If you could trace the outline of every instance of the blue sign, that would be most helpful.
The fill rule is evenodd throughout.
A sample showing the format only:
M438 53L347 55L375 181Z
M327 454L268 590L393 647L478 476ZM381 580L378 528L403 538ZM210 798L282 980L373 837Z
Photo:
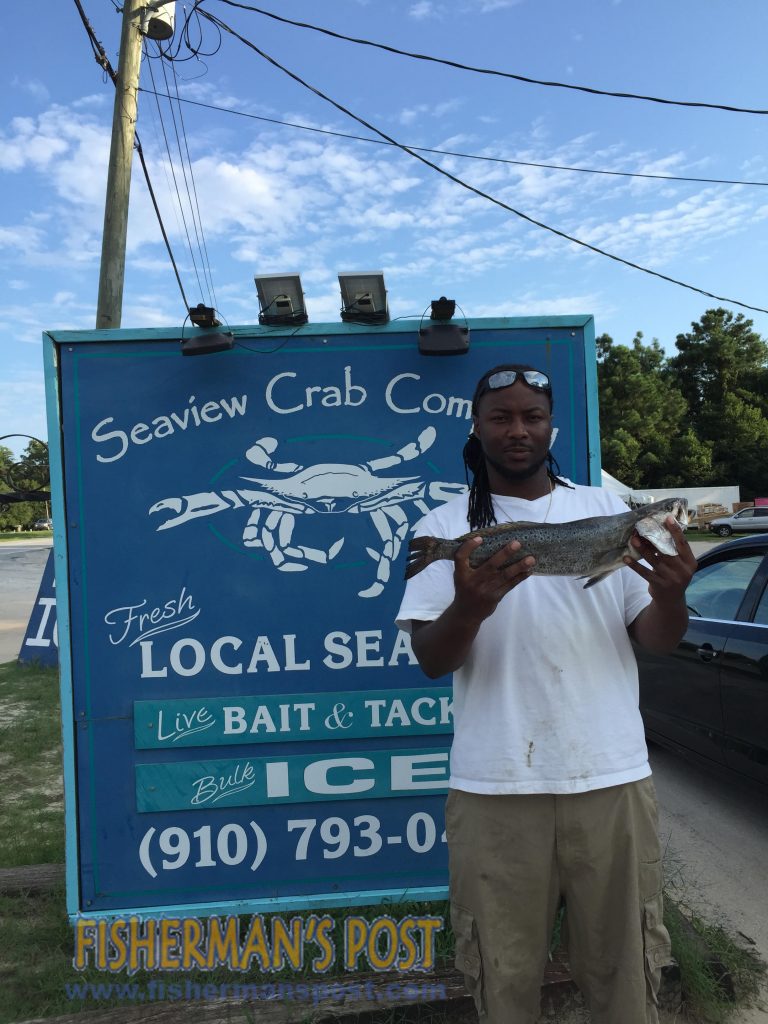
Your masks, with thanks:
M61 471L53 489L67 527L56 539L68 601L67 660L62 672L70 734L69 855L77 854L77 873L70 872L70 908L95 913L157 908L270 910L442 895L448 878L443 815L451 730L450 679L427 681L417 665L408 637L393 624L401 598L407 540L422 514L466 490L461 453L471 422L470 401L474 383L487 368L502 362L530 362L552 375L558 433L553 449L564 474L585 484L596 459L596 425L589 428L587 410L596 393L591 318L471 322L471 351L460 357L426 358L417 351L415 321L371 329L354 325L309 325L293 333L264 328L237 329L233 351L183 359L173 332L53 333L58 379L48 401L61 410Z
M47 559L35 603L32 610L18 658L20 664L39 664L50 667L58 666L58 639L53 551L51 550Z

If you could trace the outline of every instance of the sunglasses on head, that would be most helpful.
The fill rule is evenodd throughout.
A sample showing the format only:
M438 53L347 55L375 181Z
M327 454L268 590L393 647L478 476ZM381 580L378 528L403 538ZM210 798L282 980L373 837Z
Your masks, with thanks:
M549 377L543 372L535 370L501 370L491 375L487 381L487 387L492 390L503 388L510 386L520 379L530 387L551 392L551 385Z

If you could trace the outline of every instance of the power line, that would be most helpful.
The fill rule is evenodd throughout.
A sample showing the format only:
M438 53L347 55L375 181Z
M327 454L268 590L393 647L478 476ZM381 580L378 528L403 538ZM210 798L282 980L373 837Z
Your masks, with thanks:
M202 287L185 214L173 159L162 113L159 102L156 96L158 118L164 140L178 205L182 220L187 241L188 248L200 292L202 293ZM170 106L171 114L176 134L177 146L181 155L178 130L173 112L174 107ZM151 59L147 64L154 87L154 76ZM184 174L186 184L186 174L182 159L182 170ZM189 189L187 184L187 195L189 199Z
M292 72L218 18L206 11L201 10L202 15L252 49L268 62L308 90L357 122L409 155L465 189L514 214L518 217L557 236L624 265L713 299L758 312L768 313L768 309L758 307L727 297L719 296L687 283L642 266L586 242L550 226L514 208L464 181L392 138Z
M621 171L572 166L497 157L404 144L408 149L420 152L502 164L589 174L658 180L672 182L676 181L697 183L768 187L768 182L737 179L724 179ZM277 125L340 138L397 148L397 144L388 141L294 123L255 114L220 105L204 103L186 98L178 97L179 102ZM152 90L140 87L141 92L152 94ZM158 93L161 98L171 98L168 94Z
M188 141L178 87L178 78L175 67L171 60L176 100L185 148L195 207L200 234L202 241L201 259L208 287L211 304L216 309L217 303L215 291L205 235L191 156L189 150Z
M701 108L749 114L768 115L768 109L745 108L733 105L693 101L684 101L627 92L606 90L556 81L543 80L508 72L469 65L447 59L404 50L396 47L366 39L353 37L316 25L287 18L255 6L234 0L219 0L230 6L254 12L279 22L314 31L337 39L386 51L397 55L447 66L479 74L510 79L524 83L569 90L607 97L638 100L666 105L694 108ZM215 18L198 6L198 8L203 16Z

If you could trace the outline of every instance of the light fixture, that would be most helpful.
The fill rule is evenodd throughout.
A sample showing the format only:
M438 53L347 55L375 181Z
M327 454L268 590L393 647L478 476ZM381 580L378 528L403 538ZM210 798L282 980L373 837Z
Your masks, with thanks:
M351 272L338 274L342 302L341 321L365 324L385 324L390 320L383 271L373 272Z
M174 33L175 11L175 0L154 0L143 9L142 16L141 31L150 39L164 41L173 37Z
M214 329L221 326L221 322L216 316L216 310L199 302L197 306L189 308L188 313L191 322L200 332L196 331L187 337L182 336L180 343L181 351L183 356L202 355L233 349L234 337L231 332L220 332Z
M254 276L260 306L259 323L265 325L301 325L308 321L300 278L299 274L275 274Z
M456 304L454 300L442 296L438 299L431 301L430 319L433 323L425 327L420 325L418 342L420 354L434 356L459 355L468 353L470 330L468 325L460 325L450 322L454 314Z
M216 317L216 310L212 307L206 307L203 303L199 303L196 307L189 307L188 311L191 322L196 326L202 328L208 328L217 327L222 324Z

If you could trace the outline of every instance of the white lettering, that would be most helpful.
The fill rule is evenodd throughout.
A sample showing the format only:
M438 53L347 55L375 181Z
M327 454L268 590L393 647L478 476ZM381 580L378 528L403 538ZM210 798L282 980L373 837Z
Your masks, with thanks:
M300 663L297 662L295 646L296 642L296 634L283 635L285 655L285 666L286 670L308 670L310 667L310 661L306 660Z
M393 755L391 762L391 787L392 791L405 790L438 789L447 785L449 777L448 766L449 756L448 752L437 752L433 754L415 754ZM417 777L425 777L424 781L418 781ZM417 763L425 767L416 767Z
M332 795L347 793L358 793L366 791L374 787L376 781L371 778L353 778L350 782L332 783L328 777L331 772L341 769L346 769L351 772L370 771L374 770L374 763L368 758L357 757L328 759L314 762L306 767L304 771L304 785L308 791L315 794Z
M381 657L373 659L368 658L369 652L378 652L382 636L381 630L372 630L368 631L356 631L357 649L357 667L382 667L385 661Z
M304 388L304 400L297 405L285 406L279 405L274 395L278 384L288 379L296 379L297 373L286 371L275 376L268 382L265 393L265 400L269 409L280 414L291 414L318 404L325 408L335 408L343 405L358 408L367 398L367 391L364 387L352 383L351 366L345 366L344 371L344 390L335 385L312 385Z
M223 708L224 718L224 727L223 731L225 735L245 733L247 727L244 708L237 706L227 706Z
M287 414L300 411L303 407L301 404L290 408L280 408L273 400L273 392L278 382L285 378L294 378L298 375L287 370L286 372L279 374L268 382L265 394L265 400L267 405L271 410L280 414Z
M134 424L127 430L108 430L104 429L114 422L114 417L107 417L96 424L91 433L92 440L99 444L112 442L117 444L117 448L106 455L97 452L97 461L107 463L116 461L124 456L132 443L136 445L144 445L155 439L161 439L174 433L177 429L185 432L191 425L198 427L204 424L216 422L222 418L221 408L231 418L245 415L247 404L247 395L235 396L205 403L201 409L197 408L195 395L190 395L187 407L179 413L175 411L157 416L148 423L141 421Z
M199 674L204 667L206 658L205 650L201 642L192 638L187 638L177 641L170 650L170 666L177 674L188 677ZM193 652L193 663L188 667L183 664L181 655L187 648Z
M385 400L388 407L394 411L403 414L412 414L420 412L418 406L410 408L403 408L396 405L393 395L395 386L401 381L407 379L420 380L420 376L413 373L403 373L392 379L388 384L385 391Z
M119 439L120 443L120 448L118 452L110 456L103 456L97 453L97 460L106 463L115 461L122 457L128 449L128 437L123 431L119 430L112 431L102 434L100 429L109 424L114 422L114 417L108 417L97 424L92 431L91 436L94 441L98 443L109 441L113 439Z
M387 663L390 667L398 665L400 656L405 655L409 665L417 665L417 660L412 649L411 639L409 634L402 630L398 630L397 636L389 659Z
M141 678L162 677L167 677L167 668L155 669L152 663L152 650L154 641L148 640L141 640L139 644L141 651Z
M49 638L45 637L45 631L52 611L56 605L56 597L41 597L37 603L42 607L41 618L36 633L34 637L29 637L25 642L25 646L49 647L51 642Z
M263 661L267 666L267 670L270 672L280 671L280 666L276 657L270 641L267 636L259 636L255 643L251 659L247 671L250 673L257 672L258 668L258 662Z
M323 663L330 669L342 669L347 668L352 664L353 658L352 654L347 645L351 639L350 635L341 631L334 631L326 636L324 644L328 655L323 659ZM333 658L334 654L340 659L336 662Z
M213 644L211 650L211 663L214 668L225 674L242 674L243 670L243 665L239 662L234 665L229 665L224 662L220 654L224 645L231 646L235 652L240 648L242 642L239 638L231 636L224 636L216 640Z
M395 397L395 390L403 381L421 381L420 375L412 373L404 373L396 376L389 381L385 390L385 401L388 407L393 411L400 414L414 414L422 411L435 415L444 414L451 417L467 420L471 419L471 400L456 396L445 396L436 392L431 393L422 399L419 404L399 404L407 402L405 398Z

